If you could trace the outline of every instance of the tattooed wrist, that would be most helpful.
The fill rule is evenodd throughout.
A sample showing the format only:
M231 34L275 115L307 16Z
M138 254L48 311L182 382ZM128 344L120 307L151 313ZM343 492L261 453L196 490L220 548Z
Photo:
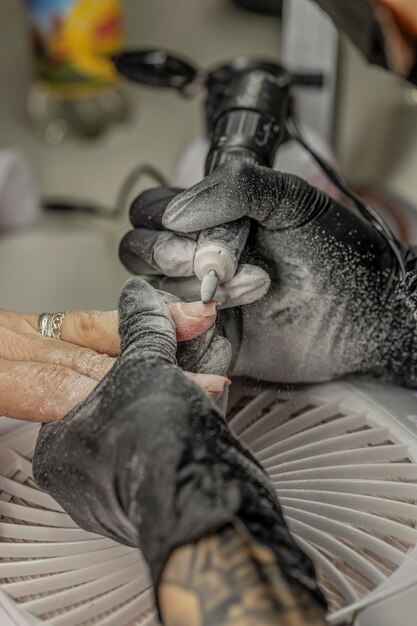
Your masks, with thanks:
M296 583L290 582L279 569L274 555L269 549L247 540L234 527L227 527L218 533L177 549L171 556L163 572L158 592L159 602L163 621L166 626L304 626L325 626L324 612L309 591Z

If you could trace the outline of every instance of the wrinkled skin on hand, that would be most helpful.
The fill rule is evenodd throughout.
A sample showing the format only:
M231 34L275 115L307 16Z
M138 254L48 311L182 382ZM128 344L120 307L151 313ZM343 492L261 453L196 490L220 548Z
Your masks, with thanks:
M115 355L118 351L117 312L71 311L66 313L62 325L62 340L43 337L38 330L38 315L8 311L1 309L0 314L0 415L21 419L45 422L58 419L64 415L88 395L113 365ZM114 327L116 332L112 333Z
M61 340L44 337L38 331L38 315L0 310L0 415L27 420L46 422L62 418L89 394L112 367L120 350L120 340L118 330L118 312L83 311L79 310L66 312L61 327ZM183 303L168 294L163 294L175 325L179 360L189 376L195 380L214 398L218 398L222 393L225 381L222 375L226 373L230 359L230 348L227 343L214 336L214 324L216 317L215 302L204 306L201 302Z
M57 500L80 526L142 550L157 590L163 566L174 549L206 536L231 523L260 543L271 548L281 569L289 579L294 579L322 598L317 588L312 565L291 538L265 473L245 448L233 437L215 404L201 388L185 376L176 363L176 342L174 325L162 296L143 280L131 279L124 289L120 304L121 355L110 372L85 401L60 421L42 426L34 455L33 469L36 482Z
M229 164L222 167L189 190L179 193L160 189L144 192L132 205L131 216L135 229L126 235L121 245L121 257L127 267L136 272L167 273L168 258L171 259L169 276L162 281L163 287L184 299L198 298L199 283L192 275L197 232L248 215L252 220L252 230L236 277L217 291L216 298L223 301L222 330L232 343L235 355L231 375L244 375L276 382L302 383L323 381L347 375L368 374L408 386L416 386L416 325L411 313L397 296L396 262L386 241L369 222L352 209L338 203L297 177L257 166ZM228 308L243 304L239 310Z

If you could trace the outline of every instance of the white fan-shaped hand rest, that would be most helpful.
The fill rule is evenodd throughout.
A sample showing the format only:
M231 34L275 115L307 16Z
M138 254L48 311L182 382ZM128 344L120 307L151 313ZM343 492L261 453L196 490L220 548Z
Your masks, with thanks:
M243 387L229 414L231 429L250 447L269 473L280 500L288 524L295 538L315 562L322 588L329 602L329 623L334 624L354 623L360 626L393 626L401 616L401 626L416 626L414 597L417 591L417 415L417 400L410 392L374 385L331 384L293 392L271 389L258 392ZM35 624L62 626L149 626L158 624L146 565L137 551L79 529L52 498L38 490L31 477L31 460L37 432L37 426L6 420L0 426L0 626Z

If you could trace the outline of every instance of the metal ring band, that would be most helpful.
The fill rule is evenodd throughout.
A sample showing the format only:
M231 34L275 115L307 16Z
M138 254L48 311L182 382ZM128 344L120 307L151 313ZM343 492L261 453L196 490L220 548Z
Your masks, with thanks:
M48 313L43 313L39 315L38 322L38 330L41 335L48 338L61 339L61 334L62 324L65 314L64 312L59 312L54 314Z

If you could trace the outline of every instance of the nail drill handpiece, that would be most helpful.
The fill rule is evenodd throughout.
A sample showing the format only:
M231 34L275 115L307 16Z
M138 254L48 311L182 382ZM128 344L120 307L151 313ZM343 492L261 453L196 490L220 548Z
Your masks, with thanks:
M219 282L219 280L215 270L209 270L208 274L203 277L201 284L201 301L206 304L213 300L216 293Z
M227 90L228 95L224 98L209 130L211 146L207 157L205 171L207 176L226 162L243 162L272 167L278 147L285 141L285 122L289 114L291 75L280 68L273 73L263 69L249 69L245 72L238 74ZM199 236L194 263L194 273L201 281L201 300L206 303L214 298L219 283L225 283L231 280L236 273L240 256L246 243L250 228L249 218L242 219L204 231Z

